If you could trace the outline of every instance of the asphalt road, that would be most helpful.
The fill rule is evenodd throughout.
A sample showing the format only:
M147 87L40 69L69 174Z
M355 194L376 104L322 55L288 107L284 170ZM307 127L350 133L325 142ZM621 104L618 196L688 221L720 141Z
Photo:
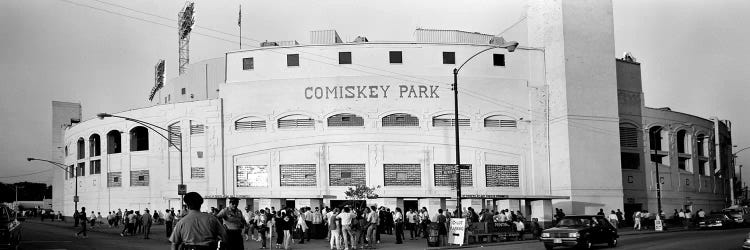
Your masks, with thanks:
M137 236L121 237L118 229L110 229L105 226L96 228L89 232L89 238L85 239L74 238L74 233L78 231L70 223L50 222L41 222L33 219L24 223L24 228L21 249L145 249L168 249L170 245L164 236L164 225L155 225L152 230L152 239L147 240ZM676 249L739 250L750 228L741 228L739 229L700 231L692 231L655 233L621 236L617 249ZM382 244L378 244L378 249L426 249L426 241L422 239L418 240L405 240L405 244L401 245L394 244L394 235L382 235ZM473 248L513 250L528 249L545 249L539 241L525 241L523 242L512 242L496 245L477 246ZM327 244L322 240L314 240L303 245L294 245L292 249L328 249ZM245 249L258 249L260 245L256 242L245 242ZM595 245L594 249L610 249L605 245Z
M611 249L624 250L632 249L635 250L702 250L740 250L743 242L750 231L750 228L737 228L739 229L695 231L671 232L630 235L621 236L617 247ZM535 249L544 249L542 242L526 242L515 244L488 246L482 248L510 250ZM594 245L593 249L610 249L605 243L600 245ZM561 247L556 249L566 249Z

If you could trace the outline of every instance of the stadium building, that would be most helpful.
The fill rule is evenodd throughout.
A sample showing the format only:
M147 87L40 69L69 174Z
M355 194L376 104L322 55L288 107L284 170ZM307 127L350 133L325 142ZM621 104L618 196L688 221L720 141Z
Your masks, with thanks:
M728 203L734 169L729 163L731 144L731 123L714 118L706 119L661 108L644 107L639 63L631 57L615 59L611 2L605 0L592 3L530 1L524 26L504 36L521 44L514 52L498 48L470 57L491 46L492 35L452 30L416 29L413 42L370 41L363 37L345 43L334 30L313 31L307 44L294 41L264 42L261 47L227 52L225 56L188 65L186 72L162 85L158 80L149 96L150 106L111 114L150 123L165 130L146 128L150 125L114 117L71 122L69 118L80 119L80 105L53 101L53 139L64 152L53 157L69 166L69 173L61 170L55 176L55 208L72 215L77 174L80 205L94 211L179 208L178 183L207 197L206 207L224 207L228 198L236 197L252 208L295 206L335 206L345 200L344 191L354 185L378 186L379 198L368 202L389 207L426 207L431 211L456 207L454 164L456 155L454 126L459 126L461 163L471 166L461 171L463 206L520 210L543 221L550 221L555 207L570 213L596 213L599 209L656 210L656 168L658 164L664 211L685 207L708 210L723 208ZM459 121L454 120L453 69L467 62L458 75Z

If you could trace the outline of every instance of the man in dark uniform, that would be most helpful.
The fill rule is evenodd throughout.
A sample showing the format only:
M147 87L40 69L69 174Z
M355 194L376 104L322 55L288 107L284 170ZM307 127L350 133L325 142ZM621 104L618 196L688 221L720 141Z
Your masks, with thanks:
M219 241L227 239L226 231L217 218L209 214L199 212L199 210L203 202L203 198L196 192L189 192L183 197L189 211L185 216L178 221L170 238L172 245L171 250L212 250L217 249Z
M230 198L229 206L219 211L216 217L223 220L223 223L226 228L227 239L223 241L227 244L224 245L225 249L232 250L243 250L244 248L242 235L242 231L246 226L246 222L243 215L241 210L237 208L239 201L237 198Z

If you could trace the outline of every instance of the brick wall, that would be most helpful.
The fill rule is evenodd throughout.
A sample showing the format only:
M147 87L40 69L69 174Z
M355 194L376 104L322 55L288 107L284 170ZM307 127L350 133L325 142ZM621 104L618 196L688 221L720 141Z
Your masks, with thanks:
M316 164L283 164L279 165L280 171L280 186L316 186L317 177L316 176Z
M420 164L384 164L384 186L421 186L421 168Z
M149 170L138 170L134 171L130 171L130 186L148 186L149 184Z
M108 173L107 174L107 187L121 187L122 185L122 173L120 172L110 172Z
M347 186L366 185L366 173L365 164L329 164L329 180L330 178L329 186ZM345 176L341 176L343 172ZM347 178L346 175L351 175Z
M455 164L434 164L434 186L456 186L455 171ZM470 164L461 164L463 165L467 165L471 168L467 169L461 169L461 181L462 186L473 186L472 170Z
M519 187L519 180L518 165L486 165L486 187Z

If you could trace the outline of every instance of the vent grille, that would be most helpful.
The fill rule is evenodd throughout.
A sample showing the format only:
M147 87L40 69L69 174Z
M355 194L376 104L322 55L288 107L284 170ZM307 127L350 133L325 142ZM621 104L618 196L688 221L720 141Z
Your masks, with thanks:
M619 128L620 134L620 143L621 147L637 147L638 145L638 141L637 136L638 132L636 128L626 127L621 127Z
M282 119L278 120L278 128L310 128L314 127L314 119L313 119L307 118L309 119Z
M398 114L393 114L386 116L382 118L382 127L414 127L419 126L419 118L403 113L396 113Z

